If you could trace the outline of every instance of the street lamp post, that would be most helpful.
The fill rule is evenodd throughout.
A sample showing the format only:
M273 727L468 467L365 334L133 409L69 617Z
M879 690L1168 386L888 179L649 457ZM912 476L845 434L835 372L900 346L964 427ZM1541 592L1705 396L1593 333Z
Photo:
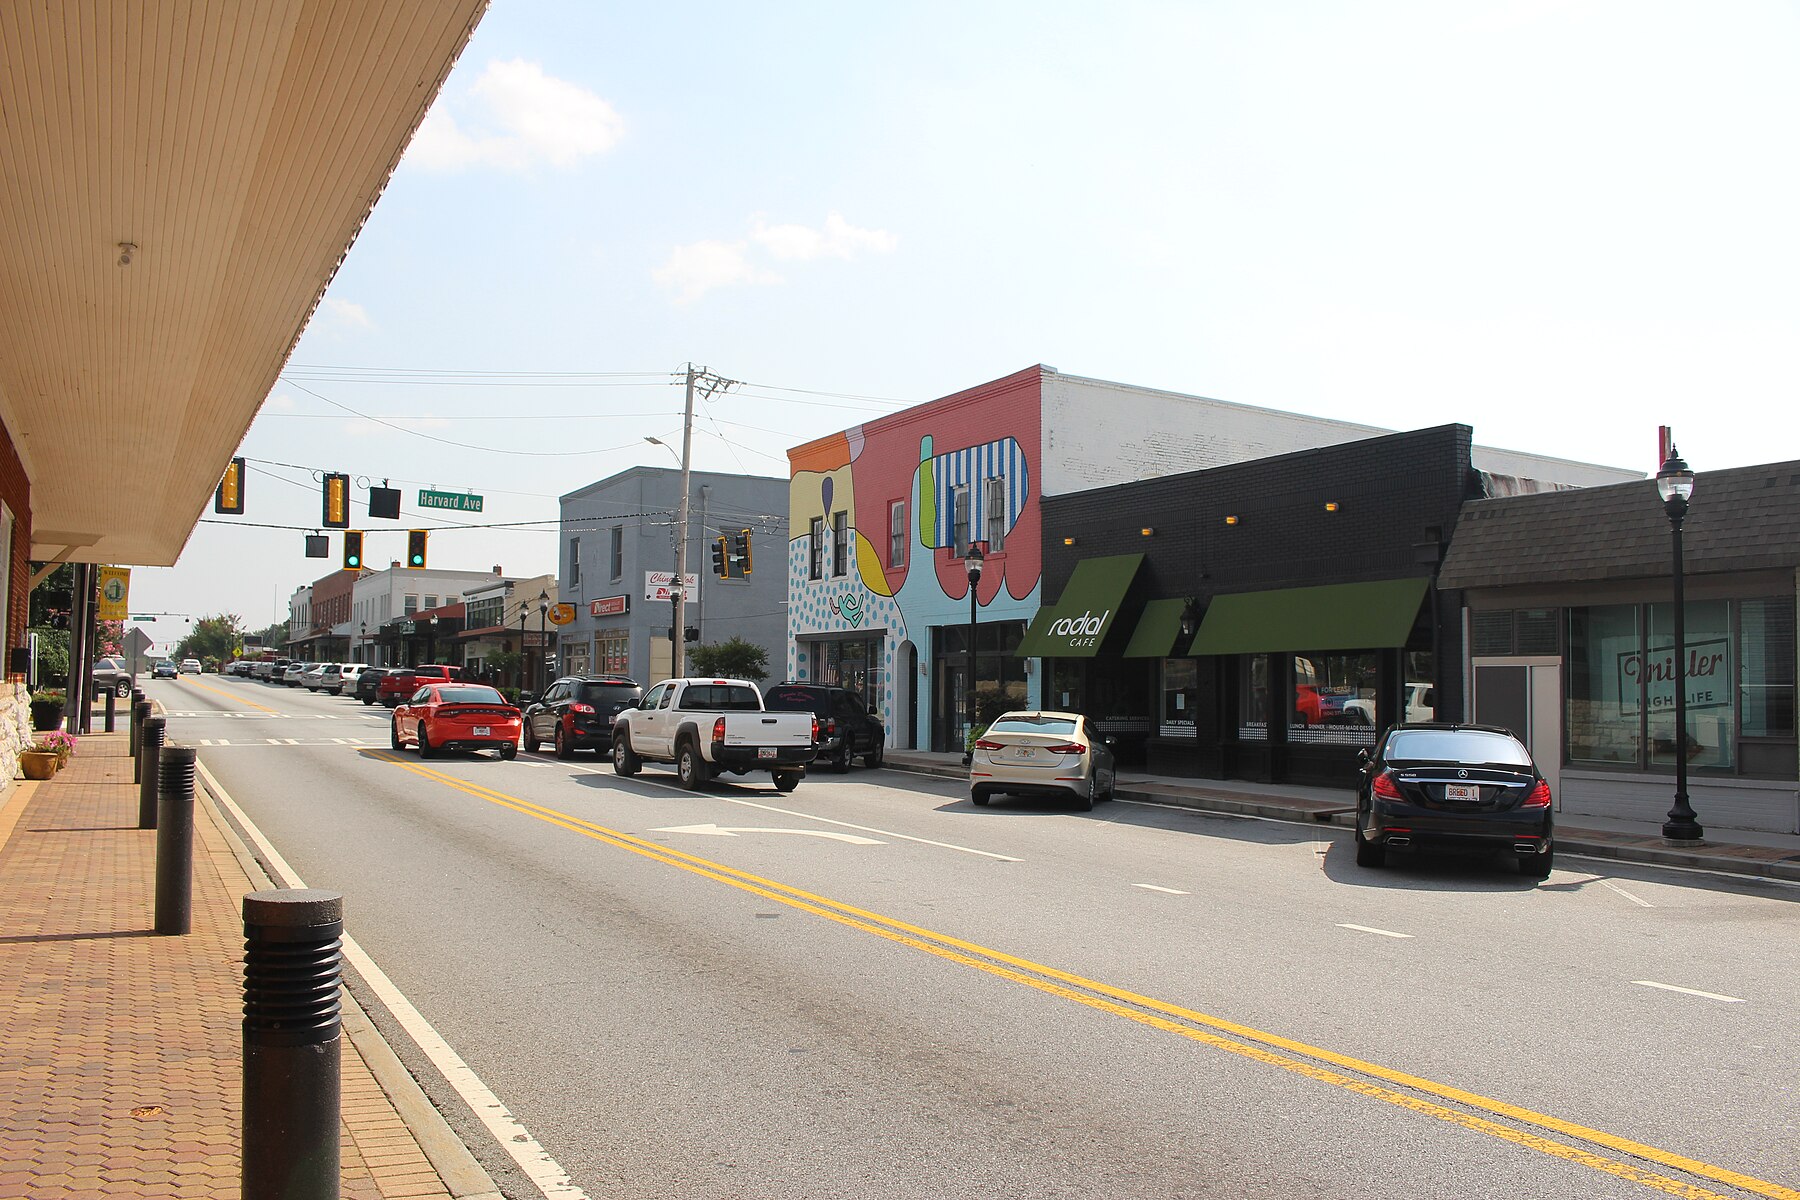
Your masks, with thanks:
M1690 803L1687 788L1686 665L1683 542L1683 524L1694 488L1694 474L1671 442L1668 458L1662 463L1657 476L1657 486L1672 527L1673 566L1675 730L1674 743L1676 786L1673 805L1662 828L1664 841L1686 845L1702 844L1704 834Z
M540 592L539 602L540 624L540 674L546 677L542 681L540 692L548 685L547 672L548 647L547 634L547 616L550 606L550 601L546 590Z
M984 555L978 543L971 541L963 561L969 584L970 611L968 637L968 677L966 683L965 712L967 724L965 754L963 760L965 764L972 762L973 746L967 735L974 730L976 718L977 630L978 604L977 586L982 574Z
M356 657L358 661L362 660L366 653L367 631L367 626L366 622L361 622L359 629L359 636Z
M518 617L520 628L519 651L519 685L522 690L529 687L528 667L529 657L526 646L526 624L529 610L526 603L521 602Z

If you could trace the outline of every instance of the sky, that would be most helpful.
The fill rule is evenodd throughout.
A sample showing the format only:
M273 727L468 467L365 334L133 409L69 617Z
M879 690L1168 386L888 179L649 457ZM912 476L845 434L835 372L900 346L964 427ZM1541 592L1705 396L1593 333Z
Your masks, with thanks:
M203 516L174 568L134 570L131 607L161 644L199 617L232 612L253 630L286 617L289 594L337 565L302 555L325 470L350 473L371 566L401 557L408 526L432 526L431 564L528 575L555 570L557 496L635 465L676 466L682 423L681 372L690 361L735 382L696 406L694 468L785 478L787 447L1040 363L1079 375L1403 430L1465 422L1478 443L1655 473L1658 425L1668 425L1696 471L1800 458L1800 155L1800 9L1793 3L1398 2L1028 3L624 3L494 0L241 446L251 465L244 517ZM420 488L480 493L482 514L421 513ZM404 491L401 521L367 520L365 486L387 480Z

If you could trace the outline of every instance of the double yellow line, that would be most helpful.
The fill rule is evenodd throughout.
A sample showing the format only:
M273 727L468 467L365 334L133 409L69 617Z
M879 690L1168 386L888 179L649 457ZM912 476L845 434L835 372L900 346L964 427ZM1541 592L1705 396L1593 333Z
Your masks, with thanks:
M1715 1192L1542 1135L1552 1133L1775 1200L1800 1200L1800 1191L1544 1114L1135 993L839 902L649 841L428 768L391 752L370 750L363 753L469 795L618 848L1035 990L1493 1137L1688 1200L1728 1200ZM1493 1121L1477 1113L1488 1112L1515 1124ZM1448 1108L1441 1100L1478 1112Z

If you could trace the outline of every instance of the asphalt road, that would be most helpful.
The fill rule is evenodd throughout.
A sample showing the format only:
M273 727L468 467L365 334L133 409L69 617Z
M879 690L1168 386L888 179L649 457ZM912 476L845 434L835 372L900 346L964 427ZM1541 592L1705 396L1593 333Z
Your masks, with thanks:
M1344 832L1118 802L1084 813L1007 800L976 810L956 782L884 771L813 775L785 797L757 776L689 794L657 767L626 781L594 757L436 758L389 751L385 708L213 675L147 685L170 711L170 738L201 746L201 760L308 885L343 892L351 934L581 1190L591 1197L1602 1197L1658 1194L1800 1197L1800 888L1566 858L1544 885L1520 878L1504 860L1444 856L1377 873L1357 868ZM375 1013L391 1041L510 1197L540 1194L392 1021Z

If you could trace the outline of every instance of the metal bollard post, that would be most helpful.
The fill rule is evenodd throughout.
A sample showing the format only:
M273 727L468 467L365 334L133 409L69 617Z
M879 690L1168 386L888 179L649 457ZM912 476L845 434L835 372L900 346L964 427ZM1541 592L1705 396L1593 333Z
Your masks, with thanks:
M164 746L160 753L155 876L155 934L160 935L185 935L191 931L191 914L195 780L197 749L189 746Z
M115 713L116 691L109 688L106 694L105 705L105 711L104 732L110 733L115 732Z
M139 829L151 829L156 827L156 803L159 784L159 764L165 736L165 717L146 717L143 723L139 754Z
M142 730L143 724L151 715L151 704L147 701L139 701L134 705L131 734L130 753L133 760L133 783L141 782L141 766Z
M340 1193L340 1081L341 1035L339 1001L342 895L315 889L262 891L244 896L245 944L241 1199L250 1200L338 1200Z

